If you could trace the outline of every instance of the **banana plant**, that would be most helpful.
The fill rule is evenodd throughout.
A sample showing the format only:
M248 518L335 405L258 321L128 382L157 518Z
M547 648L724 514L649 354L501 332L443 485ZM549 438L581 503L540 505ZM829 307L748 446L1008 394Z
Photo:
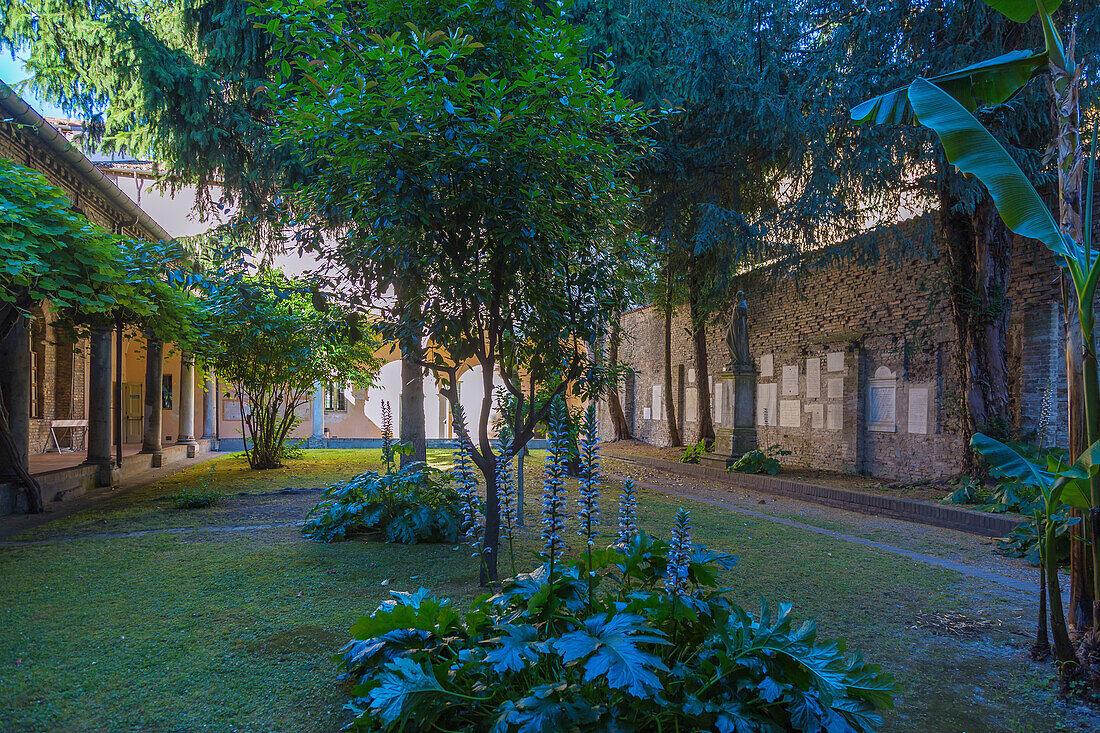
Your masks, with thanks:
M1100 441L1096 442L1080 455L1072 466L1067 466L1053 457L1047 457L1045 465L1031 460L1012 447L979 432L971 439L971 447L988 461L995 474L1017 480L1036 489L1041 493L1036 520L1041 529L1039 546L1042 565L1045 571L1046 593L1049 600L1051 629L1057 658L1063 665L1064 674L1070 672L1064 665L1079 663L1070 638L1062 603L1058 573L1058 557L1056 545L1059 530L1054 516L1065 505L1087 512L1093 506L1087 487L1089 481L1100 468Z
M908 87L897 89L856 106L850 114L857 123L901 123L914 121L935 131L950 163L985 184L1006 226L1017 235L1039 240L1062 260L1073 283L1084 354L1083 371L1086 435L1089 446L1100 440L1100 384L1097 377L1097 360L1093 349L1096 314L1094 304L1100 269L1092 241L1093 197L1096 158L1090 156L1083 222L1073 203L1081 198L1078 90L1080 80L1077 67L1054 26L1052 15L1061 5L1061 0L983 0L986 4L1015 22L1024 23L1037 15L1043 28L1045 47L1042 52L1017 51L947 74L914 80ZM976 108L1006 102L1043 70L1044 63L1050 70L1057 114L1060 187L1060 215L1055 217L1011 156L974 116ZM1086 527L1086 536L1092 538L1090 550L1092 568L1100 570L1100 542L1095 541L1100 525L1100 476L1091 476L1088 501L1097 508ZM1100 639L1100 571L1093 573L1093 635ZM1095 156L1096 132L1094 128L1092 152Z

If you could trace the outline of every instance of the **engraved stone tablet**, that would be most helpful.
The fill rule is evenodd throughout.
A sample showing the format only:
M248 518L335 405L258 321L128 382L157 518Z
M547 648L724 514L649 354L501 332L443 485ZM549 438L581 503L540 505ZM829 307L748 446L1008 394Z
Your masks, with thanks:
M762 383L757 385L757 425L763 426L774 427L778 425L777 404L777 383Z
M232 400L225 400L223 403L223 419L227 421L239 421L242 419L240 403L236 399Z
M798 383L799 370L797 365L791 365L787 366L783 366L782 372L783 376L782 387L782 392L783 396L796 396L799 394Z
M765 354L760 357L759 371L760 371L759 377L771 378L774 372L773 365L773 354Z
M696 373L694 368L688 368L688 384L694 384L696 380Z
M839 371L843 371L844 367L844 352L831 352L827 354L827 371L832 372Z
M908 413L907 428L909 433L925 434L929 432L928 425L929 391L928 387L910 387L908 395Z
M827 413L826 428L830 430L838 430L842 429L842 405L838 404L829 404L827 407Z
M808 406L806 409L810 416L810 427L815 430L821 430L824 426L824 421L825 405L819 403Z
M718 383L717 389L712 388L713 410L715 423L724 427L725 423L723 412L724 380Z
M827 380L827 397L833 399L838 399L843 398L843 378L831 378Z
M820 398L820 373L821 361L819 357L811 357L806 360L806 391L805 396L808 398Z
M698 391L696 387L689 387L685 392L685 404L684 408L685 418L686 422L698 422L698 398L697 393Z
M662 385L654 385L652 388L651 412L653 416L652 419L658 420L662 420L662 409L663 405L662 398Z
M643 419L648 420L652 420L652 412L651 408L647 406L643 410Z
M779 424L783 427L800 427L801 408L799 400L783 400L779 402Z
M896 396L897 382L896 375L884 366L877 369L869 384L868 407L868 430L878 432L896 432Z

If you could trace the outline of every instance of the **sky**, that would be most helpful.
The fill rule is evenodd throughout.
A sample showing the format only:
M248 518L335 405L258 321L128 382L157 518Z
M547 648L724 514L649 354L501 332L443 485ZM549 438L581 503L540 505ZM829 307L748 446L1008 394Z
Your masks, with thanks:
M13 59L10 51L7 47L0 49L0 80L13 87L30 77L19 58ZM31 90L21 90L21 97L40 114L47 117L60 117L64 118L69 116L56 106L40 99Z

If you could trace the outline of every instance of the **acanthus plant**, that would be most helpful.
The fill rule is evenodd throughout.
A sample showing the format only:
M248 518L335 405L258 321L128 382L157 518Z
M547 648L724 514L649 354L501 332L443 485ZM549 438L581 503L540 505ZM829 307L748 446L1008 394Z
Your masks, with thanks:
M508 543L512 574L516 575L515 546L515 535L517 524L517 507L518 501L512 467L514 434L507 420L502 418L497 425L498 454L496 460L496 474L500 511L502 534Z
M626 479L623 483L623 489L618 502L618 522L617 543L622 544L627 544L636 532L637 495L634 480Z
M765 601L757 618L729 601L718 586L718 572L736 564L733 556L689 544L681 517L678 548L638 532L627 541L568 561L551 553L541 568L505 581L495 595L478 600L466 614L422 588L415 593L398 593L352 627L353 639L343 650L343 666L360 682L348 707L358 715L350 727L362 731L490 730L498 732L717 730L723 733L821 730L870 733L882 722L875 711L893 706L894 680L844 647L843 642L818 642L813 621L794 626L790 604L782 604L774 617ZM681 563L672 592L668 591L670 565Z
M461 498L463 536L472 543L480 562L484 562L482 540L484 525L484 515L480 498L477 491L478 486L473 474L473 465L468 454L469 437L466 427L465 412L460 404L455 404L452 408L452 425L456 436L453 449L453 472Z
M381 405L382 428L381 432L382 444L381 448L383 464L386 466L388 473L392 473L395 469L394 432L393 434L392 413L389 401L383 400Z
M550 573L553 574L555 561L565 552L566 489L565 480L567 472L567 463L571 452L572 442L568 429L566 408L562 399L556 398L550 410L548 436L551 450L544 467L544 487L542 501L542 527L541 538L543 542L543 548L540 554L547 563Z

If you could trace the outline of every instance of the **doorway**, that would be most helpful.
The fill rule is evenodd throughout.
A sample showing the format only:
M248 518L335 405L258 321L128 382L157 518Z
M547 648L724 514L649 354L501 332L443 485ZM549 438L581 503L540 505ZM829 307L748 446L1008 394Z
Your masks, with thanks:
M143 418L144 410L143 389L144 385L140 383L126 383L123 388L124 416L123 443L141 443L143 438Z

